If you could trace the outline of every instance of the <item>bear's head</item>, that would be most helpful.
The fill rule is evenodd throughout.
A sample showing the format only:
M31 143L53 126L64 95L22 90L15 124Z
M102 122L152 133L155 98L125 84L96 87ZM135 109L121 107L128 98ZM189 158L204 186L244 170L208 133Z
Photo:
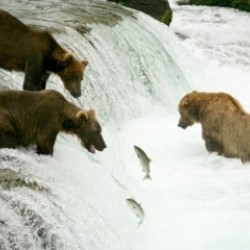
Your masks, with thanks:
M77 112L76 117L76 124L78 124L74 130L74 132L80 140L83 147L84 147L90 152L95 154L95 150L101 151L105 149L106 145L101 133L102 131L101 127L97 120L96 119L95 115L95 111L91 109L92 110L86 111L82 110Z
M195 122L199 122L199 98L197 97L197 93L199 92L194 91L184 96L181 100L178 107L179 112L181 116L179 120L178 126L184 129L185 129L189 126L192 126Z
M75 58L71 53L67 52L66 52L63 57L62 56L59 63L60 69L57 73L60 77L66 89L70 92L72 96L77 97L81 96L81 81L82 81L84 77L84 73L85 69L88 64L88 61L82 60L84 61L80 61Z

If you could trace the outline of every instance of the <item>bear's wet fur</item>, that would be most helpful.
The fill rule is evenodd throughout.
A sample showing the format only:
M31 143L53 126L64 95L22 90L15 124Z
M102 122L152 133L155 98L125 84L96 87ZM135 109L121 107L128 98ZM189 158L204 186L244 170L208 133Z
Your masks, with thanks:
M230 95L222 92L218 93L211 93L194 91L182 97L178 108L181 116L178 125L179 126L184 129L196 123L201 123L202 129L202 138L204 139L206 147L209 152L216 152L220 155L223 155L227 157L233 157L240 158L242 162L250 161L250 137L248 140L248 136L250 133L250 114L246 112L238 101Z
M37 146L37 153L39 154L52 155L56 138L59 132L63 132L75 135L80 139L81 145L93 154L97 150L102 151L106 146L101 133L101 127L96 118L94 110L83 110L65 99L60 93L54 90L28 91L0 90L0 148L16 148L20 146L26 147L33 144Z
M48 31L39 31L31 28L23 23L15 17L5 11L0 9L0 67L6 70L13 70L25 72L23 87L26 90L40 90L45 89L47 80L48 80L50 73L55 73L60 77L66 89L70 92L72 96L77 97L81 96L81 82L83 79L85 69L89 62L84 60L82 62L77 59L69 52L61 47Z

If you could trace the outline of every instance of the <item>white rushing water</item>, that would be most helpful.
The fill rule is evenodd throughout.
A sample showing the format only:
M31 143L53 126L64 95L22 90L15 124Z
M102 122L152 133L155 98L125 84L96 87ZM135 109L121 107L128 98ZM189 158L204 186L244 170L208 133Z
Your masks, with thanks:
M37 156L33 149L0 149L0 176L6 176L0 187L0 250L62 249L67 250L146 250L186 249L199 250L247 250L250 242L250 192L250 172L248 164L243 165L238 159L228 159L206 152L198 125L184 131L177 127L178 116L177 107L180 97L193 89L229 92L238 98L246 109L250 110L249 97L249 40L249 14L229 9L218 8L179 6L173 1L174 18L170 28L141 13L101 1L9 1L1 0L0 7L11 12L28 24L49 29L60 43L78 56L90 61L82 87L83 96L76 100L65 91L59 78L55 76L51 77L47 87L56 89L72 102L83 107L93 107L97 112L97 116L103 127L103 134L108 147L104 152L91 155L83 149L75 138L65 135L58 136L53 157ZM144 175L134 151L133 145L139 145L152 158L151 169L152 180L142 180ZM14 89L22 89L23 73L9 72L0 69L0 85ZM141 204L145 214L142 224L138 227L138 219L125 202L131 197ZM174 32L181 33L186 39L181 41ZM230 27L234 25L237 29L232 33ZM15 187L15 180L18 184L21 178L22 183ZM6 187L12 182L11 188Z

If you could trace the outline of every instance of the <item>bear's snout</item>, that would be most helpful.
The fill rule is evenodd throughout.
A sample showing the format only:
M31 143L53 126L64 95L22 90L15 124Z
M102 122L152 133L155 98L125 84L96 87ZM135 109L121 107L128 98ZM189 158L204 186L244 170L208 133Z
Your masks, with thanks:
M190 124L185 121L181 118L180 119L178 123L178 126L182 128L182 129L186 129Z
M73 97L77 98L81 96L81 91L73 91L75 92L72 91L70 92Z
M100 147L99 146L99 151L102 151L107 147L105 143Z
M95 147L98 151L102 151L107 147L105 142L103 138L102 137L98 140L99 141L95 143Z

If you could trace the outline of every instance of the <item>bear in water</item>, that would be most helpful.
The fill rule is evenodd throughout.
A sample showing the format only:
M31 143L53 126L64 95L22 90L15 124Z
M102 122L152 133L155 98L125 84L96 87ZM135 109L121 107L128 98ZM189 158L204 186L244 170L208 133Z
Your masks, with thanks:
M226 93L210 93L193 91L182 98L179 104L179 112L181 116L178 125L179 126L184 129L196 123L201 123L202 129L202 138L204 139L206 148L210 152L216 152L220 155L223 155L227 157L233 157L240 158L242 162L250 161L250 141L248 138L248 134L250 134L250 114L246 112L238 101L230 95Z

